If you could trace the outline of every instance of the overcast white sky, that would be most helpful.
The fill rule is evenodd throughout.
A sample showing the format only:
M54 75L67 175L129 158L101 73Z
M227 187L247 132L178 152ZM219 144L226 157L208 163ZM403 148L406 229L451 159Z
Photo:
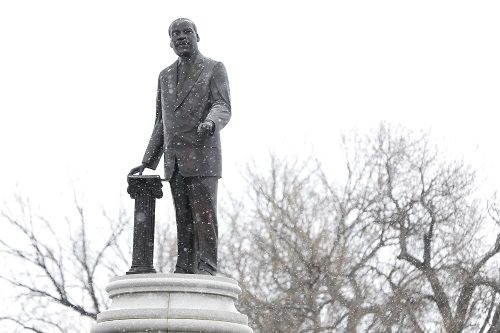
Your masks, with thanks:
M188 17L196 23L201 40L199 46L202 53L226 64L231 87L233 118L223 132L223 185L229 188L240 182L239 169L248 159L265 157L270 150L302 156L318 155L328 166L337 163L334 154L340 133L356 128L363 130L374 127L382 120L417 128L432 129L434 135L445 142L446 148L465 158L488 176L493 184L500 184L498 146L500 139L497 116L500 109L500 2L495 1L183 1L26 1L1 1L0 8L1 53L0 70L0 140L2 148L1 198L8 197L16 183L46 206L67 195L69 180L80 178L88 197L100 202L125 192L127 171L140 163L153 125L157 77L160 71L177 59L169 46L168 25L177 17Z

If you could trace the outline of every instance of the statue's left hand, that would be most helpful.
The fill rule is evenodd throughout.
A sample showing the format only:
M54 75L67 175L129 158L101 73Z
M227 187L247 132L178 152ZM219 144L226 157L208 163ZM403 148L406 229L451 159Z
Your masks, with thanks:
M213 133L214 127L214 123L210 120L206 120L206 121L200 124L197 129L197 133L200 135L206 136Z
M143 164L137 167L132 168L128 175L132 175L138 173L140 174L138 175L142 175L144 170L147 167L145 166L147 165Z

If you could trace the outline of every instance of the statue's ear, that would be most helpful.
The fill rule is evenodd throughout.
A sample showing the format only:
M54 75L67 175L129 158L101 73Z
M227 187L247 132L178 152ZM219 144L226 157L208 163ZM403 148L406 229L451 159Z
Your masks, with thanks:
M200 38L198 34L196 34L197 38L197 42L201 41L200 40Z
M173 41L170 41L170 47L173 48L174 48L174 46Z

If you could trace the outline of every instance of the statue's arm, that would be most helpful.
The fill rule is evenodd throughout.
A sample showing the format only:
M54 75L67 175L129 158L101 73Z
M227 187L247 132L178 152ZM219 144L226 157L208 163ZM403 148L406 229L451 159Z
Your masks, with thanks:
M212 104L208 114L205 120L213 122L215 126L211 132L213 133L219 131L226 126L231 117L231 112L230 95L229 84L226 70L223 63L219 62L214 66L213 75L210 82L210 91Z
M161 158L163 152L164 140L164 136L162 115L161 94L160 76L158 82L156 104L156 110L155 125L145 153L142 162L142 164L151 169L155 170Z
M141 165L132 169L129 174L139 173L141 176L143 171L146 167L155 170L161 158L163 150L164 142L163 124L162 117L161 94L160 77L158 83L156 103L156 113L155 124L147 147Z

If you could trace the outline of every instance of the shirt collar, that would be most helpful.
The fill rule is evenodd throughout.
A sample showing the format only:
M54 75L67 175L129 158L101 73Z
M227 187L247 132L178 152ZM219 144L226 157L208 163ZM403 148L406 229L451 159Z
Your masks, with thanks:
M196 52L198 53L194 56L189 58L185 58L179 57L178 59L178 63L179 65L185 62L190 63L188 64L192 65L199 62L201 58L202 57L200 52Z

